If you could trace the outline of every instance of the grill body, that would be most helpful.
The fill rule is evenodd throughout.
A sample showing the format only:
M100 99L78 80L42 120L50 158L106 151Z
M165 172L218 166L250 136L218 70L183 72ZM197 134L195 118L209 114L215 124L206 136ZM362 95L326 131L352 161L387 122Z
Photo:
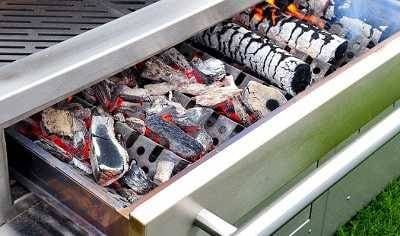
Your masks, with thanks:
M92 181L79 175L75 170L51 155L11 128L7 132L8 157L11 168L18 180L38 195L46 193L53 197L61 204L104 233L112 235L182 235L203 234L202 230L192 225L196 216L202 209L207 209L233 224L240 225L307 173L315 168L337 150L339 145L355 136L388 107L393 106L400 96L400 85L397 74L400 74L400 35L397 34L316 84L215 150L193 166L185 170L138 202L132 205L125 205L111 197ZM0 107L8 111L0 116L0 127L4 128L81 90L88 86L185 40L196 33L258 2L254 1L235 1L211 0L191 2L179 0L147 1L116 1L84 0L80 1L18 0L7 0L0 3L0 75L0 95ZM342 181L301 212L276 234L295 233L299 235L311 232L316 235L333 233L336 227L372 198L386 183L399 174L394 167L399 165L398 161L392 158L381 160L397 150L398 138L395 138ZM368 189L362 188L354 194L349 193L351 185L364 186L362 179L371 171L376 174L378 181ZM388 168L387 174L378 170L381 163ZM350 196L351 200L341 201L343 195ZM232 74L241 74L237 69L231 68Z

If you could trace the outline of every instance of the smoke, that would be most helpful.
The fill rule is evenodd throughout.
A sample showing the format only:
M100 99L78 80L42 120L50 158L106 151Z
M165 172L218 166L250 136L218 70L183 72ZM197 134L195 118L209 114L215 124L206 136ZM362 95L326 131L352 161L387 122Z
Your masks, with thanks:
M389 37L395 33L400 29L400 1L396 0L334 0L334 14L337 19L344 17L355 18L361 20L370 25L374 28L380 29L383 33L381 37L381 41Z

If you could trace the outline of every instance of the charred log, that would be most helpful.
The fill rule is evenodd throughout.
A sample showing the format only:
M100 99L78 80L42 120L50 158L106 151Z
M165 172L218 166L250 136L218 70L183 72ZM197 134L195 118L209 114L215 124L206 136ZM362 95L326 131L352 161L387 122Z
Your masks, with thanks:
M203 146L191 136L187 134L181 129L173 123L167 121L161 117L157 115L150 115L146 120L146 125L148 130L146 130L146 136L167 147L172 151L179 155L184 159L190 162L194 162L198 160L202 155L204 151Z
M238 25L231 23L222 23L205 31L194 38L198 42L219 52L245 65L263 77L268 79L275 84L284 89L289 93L294 95L304 90L311 82L310 66L304 62L294 57L284 50L277 46L269 40L261 37L254 33Z
M256 6L255 8L249 9L241 13L234 17L234 20L255 32L267 37L284 48L287 46L306 54L312 58L327 63L334 64L338 61L343 58L347 48L348 43L345 39L313 26L307 24L294 17L283 14L280 10L266 3L263 3Z

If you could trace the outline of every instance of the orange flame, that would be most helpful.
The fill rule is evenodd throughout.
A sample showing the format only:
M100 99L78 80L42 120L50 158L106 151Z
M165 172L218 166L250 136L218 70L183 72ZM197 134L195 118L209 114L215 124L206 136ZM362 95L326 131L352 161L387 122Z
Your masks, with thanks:
M271 22L271 23L274 27L277 23L278 17L278 9L276 8L271 8L268 13L265 12L262 5L257 5L253 10L252 15L253 13L253 16L252 20L256 22L260 22L266 18L268 18Z
M304 13L299 10L295 3L290 3L289 5L285 6L285 9L283 9L286 13L291 15L296 18L307 22L320 28L324 28L326 24L326 22L322 19L313 15L304 14ZM265 0L267 3L273 6L277 7L277 0ZM276 16L275 19L276 21Z
M300 11L294 3L288 5L286 11L292 15L293 16L301 20L303 20L312 24L320 28L324 28L326 23L325 21L313 15L307 15Z

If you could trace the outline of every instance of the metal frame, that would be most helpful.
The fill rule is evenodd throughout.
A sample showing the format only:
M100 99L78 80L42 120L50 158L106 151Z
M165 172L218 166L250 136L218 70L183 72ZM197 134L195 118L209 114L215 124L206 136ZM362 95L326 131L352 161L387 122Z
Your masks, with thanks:
M302 210L355 168L372 154L400 132L400 108L398 108L384 119L347 146L321 166L306 177L284 194L266 208L261 210L256 216L243 226L235 231L234 235L240 236L253 235L271 235ZM202 222L203 228L209 232L218 232L218 235L229 235L225 229L230 226L230 230L235 227L217 217L218 220L213 220L216 216L209 216L205 222L203 215L198 215L197 221ZM209 230L212 227L213 231Z
M5 139L4 129L0 129L0 224L4 224L7 219L8 213L10 212L12 205L10 190L9 177L8 168L7 155Z
M148 199L122 211L130 212L132 220L131 229L135 233L153 235L158 233L178 235L188 233L193 227L193 221L202 209L208 209L230 222L234 222L273 192L366 123L391 103L399 99L400 84L394 74L400 73L400 35L396 35L391 40L378 47L356 63L348 66L294 99L287 105L276 111L209 155L200 163L176 177L160 191L151 193ZM253 0L206 0L202 1L164 0L155 4L16 62L0 68L0 109L7 112L0 113L0 127L4 128L90 85L184 40L201 30L259 1ZM271 174L274 167L286 163L285 172ZM1 173L7 173L7 160L3 157ZM367 94L374 94L366 99Z
M0 164L0 178L2 189L0 193L0 221L4 220L7 210L11 205L8 177L7 159L3 129L91 85L116 73L188 38L194 34L256 3L260 0L211 0L197 1L175 0L163 0L68 40L0 68L0 110L4 111L0 113L0 151L1 155Z
M37 53L0 68L0 110L5 111L0 113L0 127L5 127L31 115L95 83L148 58L165 49L175 45L189 38L196 33L218 22L223 20L244 9L259 2L259 0L212 0L196 1L174 0L163 0L68 40Z
M191 169L183 172L168 187L156 193L151 193L147 200L126 210L131 212L133 232L149 235L157 235L161 233L172 233L182 235L193 233L193 221L202 209L206 209L231 223L235 222L269 196L360 128L386 108L400 98L400 86L397 76L400 72L400 34L397 34L355 62L346 66L292 100L286 105L275 111L268 117L247 129L225 145L220 147ZM276 172L278 166L280 171Z

